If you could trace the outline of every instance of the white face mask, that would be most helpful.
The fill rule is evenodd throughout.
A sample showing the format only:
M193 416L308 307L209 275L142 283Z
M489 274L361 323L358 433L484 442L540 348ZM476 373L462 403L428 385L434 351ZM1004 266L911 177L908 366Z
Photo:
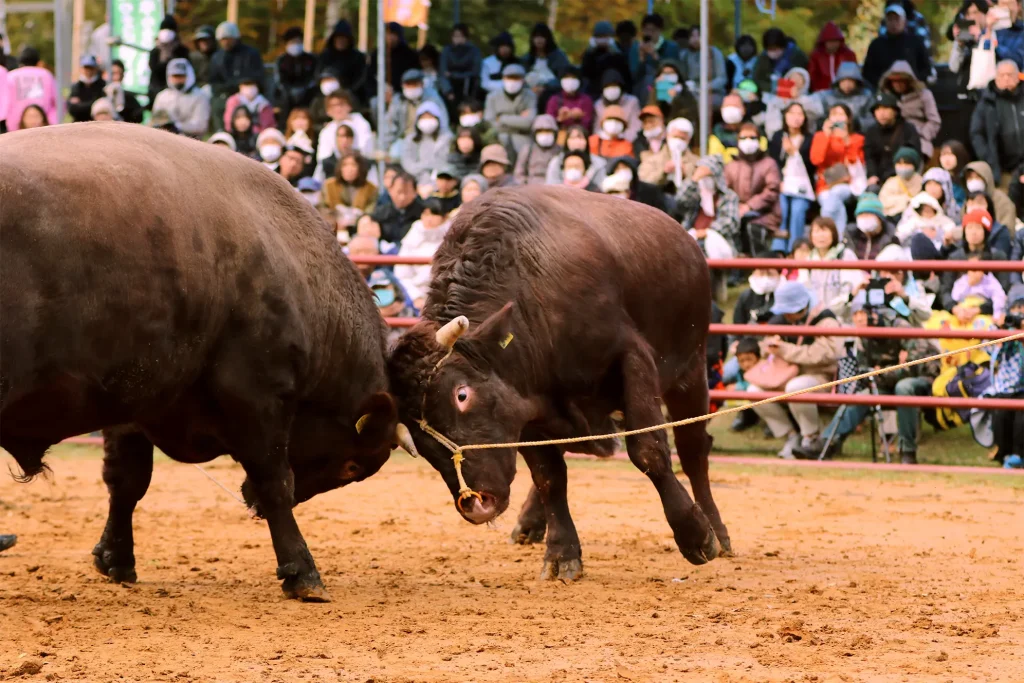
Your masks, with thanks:
M410 87L408 88L403 88L402 93L405 98L409 100L418 100L422 97L423 93L423 87Z
M542 131L537 133L535 138L537 143L542 147L545 148L551 147L555 141L555 133L548 131Z
M733 125L741 122L743 118L743 109L738 107L731 106L729 107L722 107L721 112L723 121L727 124Z
M257 86L253 85L243 85L239 87L239 93L243 99L250 101L254 100L259 94L259 90Z
M482 115L478 113L468 113L460 116L459 121L463 127L473 127L479 124L482 120Z
M303 44L300 42L291 42L287 44L286 49L287 54L294 56L298 56L302 54L303 50Z
M616 136L621 135L625 127L623 122L615 119L610 119L602 122L602 130L610 136Z
M86 76L84 75L80 77L80 82L87 84L92 84L98 80L98 75Z
M326 80L321 82L320 86L320 90L323 95L327 96L337 91L340 87L340 83L336 80Z
M273 163L280 159L282 152L282 146L275 144L267 144L260 147L259 150L260 155L264 162Z
M874 234L880 229L880 222L878 217L870 214L863 214L856 217L856 224L859 230L866 234Z
M433 117L422 117L416 122L417 129L421 132L428 135L432 134L438 130L439 126L439 120Z
M583 173L580 169L574 168L566 169L563 174L565 180L572 183L576 183L580 181L583 177Z
M676 154L682 154L685 150L687 146L687 142L680 138L670 137L667 141L670 151Z
M317 206L320 204L321 194L318 192L303 192L302 195L312 206Z
M523 87L524 81L517 79L503 79L503 87L505 92L511 95L515 95L519 93Z
M622 93L621 87L617 85L609 86L603 89L603 95L606 100L610 102L618 101Z
M660 137L664 132L664 128L660 126L655 128L643 130L643 134L645 138L649 139L656 138Z
M578 89L580 85L580 80L576 78L572 77L567 77L562 79L561 80L561 85L563 89L568 93L575 93Z
M738 148L741 153L745 155L754 155L759 149L759 141L755 139L742 139L738 141Z
M172 30L168 29L162 29L158 31L157 37L157 41L162 44L169 44L174 41L176 36L176 32Z
M980 178L972 178L966 182L966 189L970 192L984 192L986 189L986 184L984 180Z
M748 282L752 291L759 295L763 295L768 293L772 293L777 289L779 282L779 278L770 276L761 276L751 275Z

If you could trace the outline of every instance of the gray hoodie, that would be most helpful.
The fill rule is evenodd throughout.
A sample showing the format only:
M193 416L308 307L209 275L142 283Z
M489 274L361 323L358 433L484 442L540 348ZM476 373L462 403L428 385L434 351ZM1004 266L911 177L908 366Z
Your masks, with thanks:
M204 91L196 87L196 80L193 68L189 61L183 58L176 58L167 63L168 73L183 63L186 67L186 83L181 90L169 87L159 92L154 99L152 110L154 115L162 113L177 126L180 133L196 138L202 138L208 131L210 116L210 101Z
M851 111L859 126L859 132L863 133L874 121L870 108L873 98L873 93L862 78L860 67L854 62L844 62L838 67L832 88L818 92L814 96L820 99L824 116L827 117L831 108L837 104L845 104ZM840 82L845 79L855 79L859 85L851 94L847 95L840 90Z

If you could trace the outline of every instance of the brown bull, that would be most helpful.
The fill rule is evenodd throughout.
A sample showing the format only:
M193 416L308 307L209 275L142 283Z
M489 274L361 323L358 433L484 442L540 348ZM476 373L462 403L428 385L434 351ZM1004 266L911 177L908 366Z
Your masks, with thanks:
M389 361L392 390L398 400L400 418L411 430L418 450L441 473L465 519L480 524L505 511L517 463L515 449L466 451L463 467L465 482L477 495L460 500L459 484L450 451L417 425L419 421L459 444L499 443L600 434L610 427L609 414L621 409L627 430L663 423L660 396L674 420L708 412L705 350L711 307L708 269L698 244L664 213L639 204L565 188L530 188L493 190L461 209L436 256L423 320L401 337ZM698 502L696 506L673 473L667 436L662 430L626 439L630 459L655 484L679 549L690 562L701 565L731 546L710 490L707 457L712 443L702 422L675 429L677 451ZM567 506L564 447L521 448L535 483L513 534L513 541L530 542L548 536L542 577L578 578L582 570L580 543ZM585 450L605 452L606 444L589 441Z
M26 479L42 472L45 451L66 437L102 429L106 440L103 476L111 495L108 522L94 553L96 568L116 581L135 581L132 516L151 479L154 444L175 460L198 464L229 453L247 472L242 494L269 525L284 591L293 598L326 599L322 582L292 513L295 504L375 473L388 458L393 441L403 441L394 403L387 391L384 327L367 287L312 207L283 180L257 163L220 148L139 126L105 123L54 127L0 136L0 445L14 457Z

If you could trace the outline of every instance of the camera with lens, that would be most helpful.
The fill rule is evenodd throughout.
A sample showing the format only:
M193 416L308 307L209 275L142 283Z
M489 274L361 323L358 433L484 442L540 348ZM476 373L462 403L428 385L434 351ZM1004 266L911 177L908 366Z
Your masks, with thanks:
M1020 330L1024 329L1024 313L1007 313L1001 327L1007 330Z

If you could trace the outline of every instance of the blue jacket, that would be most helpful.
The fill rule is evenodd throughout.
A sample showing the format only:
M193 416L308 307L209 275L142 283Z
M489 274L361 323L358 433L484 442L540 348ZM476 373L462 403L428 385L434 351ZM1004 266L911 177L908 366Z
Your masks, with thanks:
M1018 68L1024 70L1024 22L1019 20L1009 28L997 31L996 34L997 45L996 50L996 57L997 61L1011 59L1017 64Z

